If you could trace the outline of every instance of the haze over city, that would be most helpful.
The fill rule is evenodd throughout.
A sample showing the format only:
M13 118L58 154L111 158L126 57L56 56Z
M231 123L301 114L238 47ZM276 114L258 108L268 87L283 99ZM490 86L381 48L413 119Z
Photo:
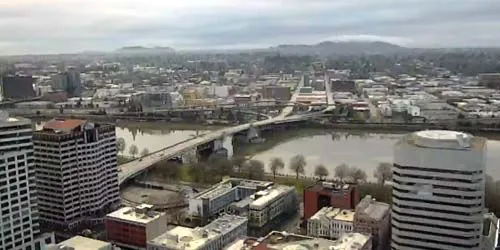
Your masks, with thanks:
M387 0L342 1L336 0L272 0L243 1L239 0L208 0L173 1L151 0L146 2L137 0L20 0L16 1L1 1L0 6L0 31L3 35L0 39L0 55L24 54L67 53L86 51L111 51L124 46L168 46L178 50L263 48L283 44L312 44L324 41L353 40L382 41L410 47L495 47L500 37L500 33L493 31L498 27L500 8L500 2L492 0L463 1L445 0L438 1L422 0L393 1Z

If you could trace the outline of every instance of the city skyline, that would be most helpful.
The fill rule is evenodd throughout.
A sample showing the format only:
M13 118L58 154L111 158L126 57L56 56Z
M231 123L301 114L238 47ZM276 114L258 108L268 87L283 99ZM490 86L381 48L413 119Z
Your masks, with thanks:
M500 9L500 3L488 0L482 0L471 2L441 1L437 4L427 0L414 0L397 3L386 0L354 1L330 1L320 0L304 2L295 0L289 1L225 1L221 0L177 2L169 1L149 1L147 5L137 0L117 1L49 0L43 1L23 0L14 2L0 3L0 32L7 35L0 38L0 55L29 54L72 53L86 51L112 51L123 46L167 46L182 50L264 48L281 44L311 44L329 40L338 41L355 40L388 42L409 47L492 47L500 36L491 32L500 19L496 14Z

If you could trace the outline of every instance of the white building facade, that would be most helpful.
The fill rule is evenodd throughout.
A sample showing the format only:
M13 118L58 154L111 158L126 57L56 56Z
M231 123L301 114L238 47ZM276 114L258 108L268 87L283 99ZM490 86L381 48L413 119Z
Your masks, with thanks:
M114 125L97 124L82 120L53 120L46 123L42 130L35 132L34 136L37 190L39 198L40 216L42 223L61 228L74 228L83 223L100 223L108 211L112 210L120 203L118 177L117 154L115 130Z
M458 132L437 130L415 132L404 137L396 144L395 149L393 173L392 238L391 248L396 250L403 249L481 249L481 234L482 230L485 188L485 162L486 140L469 134Z
M354 212L350 210L343 210L336 208L328 207L324 207L321 209L307 221L307 235L314 237L319 237L331 239L337 239L343 235L347 233L353 232L354 224L353 226Z
M40 234L39 223L38 208L35 183L35 168L32 135L33 131L31 121L26 119L8 117L8 113L0 112L0 216L2 219L0 223L0 249L11 249L15 250L34 249L40 249L43 245L39 238Z

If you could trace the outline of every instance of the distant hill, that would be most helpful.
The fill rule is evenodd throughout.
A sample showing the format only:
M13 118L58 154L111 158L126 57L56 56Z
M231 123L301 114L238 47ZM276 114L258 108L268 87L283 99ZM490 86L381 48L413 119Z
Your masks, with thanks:
M279 45L275 47L271 47L270 50L277 51L283 54L352 54L385 54L390 53L403 52L410 49L401 46L389 43L383 42L369 42L357 41L339 42L326 41L313 45Z
M171 53L176 51L172 48L168 47L154 47L150 48L141 46L126 46L128 47L123 47L115 51L118 53Z

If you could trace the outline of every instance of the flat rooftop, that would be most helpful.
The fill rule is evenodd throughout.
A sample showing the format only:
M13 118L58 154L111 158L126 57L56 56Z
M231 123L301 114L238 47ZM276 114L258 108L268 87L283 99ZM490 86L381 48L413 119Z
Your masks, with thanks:
M129 222L141 224L146 224L157 219L166 213L154 211L150 209L144 209L144 210L131 207L123 207L109 214L105 217L112 219ZM140 208L144 208L140 206L145 206L153 207L150 205L143 204L138 207Z
M323 182L318 182L312 186L306 189L306 190L310 191L321 192L326 192L337 193L342 194L346 192L351 192L351 189L355 186L353 185L343 183Z
M356 208L356 211L362 212L366 214L373 219L377 220L378 221L384 218L384 216L388 213L390 209L390 205L386 203L380 202L375 200L370 196L368 195L361 200Z
M220 183L215 185L217 186L214 186L198 194L195 198L204 199L211 199L219 196L225 193L230 191L233 187L231 183L229 182L225 183Z
M227 215L227 214L220 217L204 227L199 228L190 228L179 226L176 227L150 241L152 244L165 246L169 249L183 249L187 250L192 249L199 249L213 239L226 234L242 224L247 223L248 218L234 215Z
M461 150L473 149L480 150L484 150L486 143L487 139L480 137L476 137L470 134L462 132L446 130L425 130L412 133L401 138L398 143L405 143L413 145L417 147L430 148L440 149Z
M355 213L354 211L346 209L342 209L330 207L323 207L310 218L311 219L321 220L323 219L332 220L336 220L348 222L353 222Z
M108 248L111 249L111 243L84 237L80 236L75 236L58 244L53 247L57 248L50 248L53 246L49 246L48 250L53 249L59 249L58 247L60 247L64 246L73 248L75 250L89 250L104 249Z
M204 231L200 228L191 228L179 226L174 228L163 234L158 236L152 240L149 241L148 244L159 245L167 248L168 249L177 249L192 250L199 249L212 239L218 237L218 233Z
M252 197L256 197L254 201L250 203L250 208L253 209L260 209L267 206L269 204L283 195L295 189L294 187L282 185L277 185L267 189L259 191L252 196Z
M362 249L365 244L370 240L370 236L365 235L358 233L350 233L343 235L340 239L336 241L299 235L291 234L284 232L279 232L273 231L259 242L267 244L267 249L280 250L303 250L316 249L321 250L325 249L332 250L355 250ZM252 247L246 249L255 249L258 244L254 244Z

